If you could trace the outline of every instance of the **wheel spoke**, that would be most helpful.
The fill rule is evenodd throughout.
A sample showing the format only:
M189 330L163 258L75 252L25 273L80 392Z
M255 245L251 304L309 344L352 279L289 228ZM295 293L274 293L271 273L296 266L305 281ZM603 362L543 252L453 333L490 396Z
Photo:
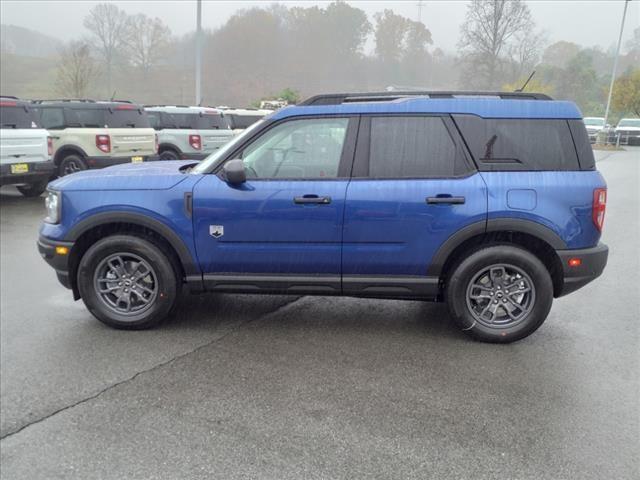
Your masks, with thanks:
M121 289L121 287L116 285L117 286L113 286L102 289L99 290L99 293L108 293Z

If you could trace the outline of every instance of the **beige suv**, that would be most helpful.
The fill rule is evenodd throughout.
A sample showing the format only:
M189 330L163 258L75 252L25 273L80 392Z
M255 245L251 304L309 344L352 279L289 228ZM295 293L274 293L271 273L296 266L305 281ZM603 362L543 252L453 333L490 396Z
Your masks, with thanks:
M150 125L147 114L141 106L125 101L59 100L40 100L33 102L33 106L43 127L49 131L53 141L54 159L57 176L62 176L90 168L101 168L117 164L157 160L157 138L154 130Z

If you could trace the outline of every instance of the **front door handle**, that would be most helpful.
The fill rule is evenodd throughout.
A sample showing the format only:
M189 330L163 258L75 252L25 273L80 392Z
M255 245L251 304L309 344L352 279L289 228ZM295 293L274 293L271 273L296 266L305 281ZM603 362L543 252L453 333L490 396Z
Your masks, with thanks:
M313 195L310 194L308 195L294 197L294 204L318 204L325 205L331 203L331 197L327 196L323 196Z
M426 197L426 204L465 204L465 197L459 196L443 195L439 195L434 197Z

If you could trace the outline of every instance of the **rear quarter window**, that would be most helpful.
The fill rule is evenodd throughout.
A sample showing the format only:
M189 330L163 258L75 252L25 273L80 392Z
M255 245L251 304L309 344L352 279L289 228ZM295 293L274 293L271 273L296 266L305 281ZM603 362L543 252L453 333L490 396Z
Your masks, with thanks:
M454 115L454 119L474 158L478 165L479 170L488 171L518 170L537 171L580 170L578 159L571 132L567 120L543 119L485 119L472 115Z
M38 123L36 117L29 107L24 105L0 105L0 128L5 129L23 129L38 128Z
M113 107L110 109L105 110L105 118L107 127L112 128L151 128L150 122L146 112L138 108L123 108Z

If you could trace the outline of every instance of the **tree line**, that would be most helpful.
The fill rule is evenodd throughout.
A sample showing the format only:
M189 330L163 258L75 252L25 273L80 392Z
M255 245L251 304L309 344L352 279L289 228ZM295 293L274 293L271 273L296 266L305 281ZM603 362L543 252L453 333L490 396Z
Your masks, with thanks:
M419 22L384 9L370 19L364 11L341 0L337 0L324 7L289 6L277 4L240 10L218 29L204 31L203 94L205 104L249 105L259 99L276 96L285 89L290 100L320 92L380 90L388 87L434 89L514 90L521 87L532 72L537 72L526 88L551 94L556 98L575 100L587 116L603 113L613 57L612 53L563 41L547 45L545 35L534 21L524 0L475 0L469 4L464 22L460 28L457 54L448 53L435 45L428 26L432 19ZM58 94L73 97L83 97L91 93L104 97L130 97L139 101L189 103L193 97L194 34L176 37L162 20L141 14L129 15L113 4L98 4L84 19L87 36L69 43L61 50L57 66L55 87ZM620 115L637 112L640 56L640 28L637 28L620 62L621 77L616 83L614 108Z

